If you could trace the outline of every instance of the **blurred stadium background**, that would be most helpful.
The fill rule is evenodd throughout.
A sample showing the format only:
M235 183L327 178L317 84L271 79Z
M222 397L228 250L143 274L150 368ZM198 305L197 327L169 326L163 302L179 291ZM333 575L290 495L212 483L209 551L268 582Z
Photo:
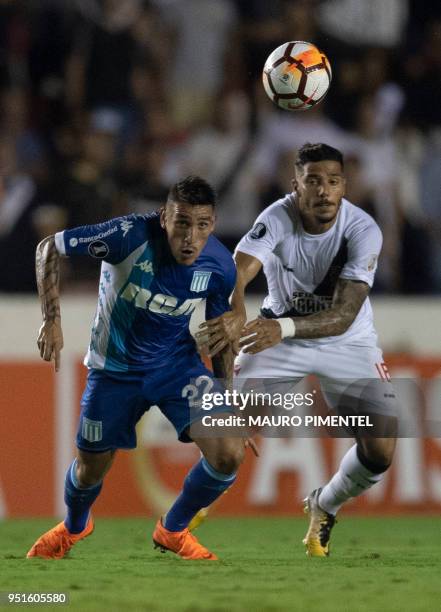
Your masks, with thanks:
M232 249L260 211L277 197L289 191L294 151L306 141L325 141L343 150L347 158L348 197L374 216L384 231L385 243L373 296L377 328L393 375L416 379L425 399L405 397L404 408L417 422L423 411L434 421L441 412L441 14L439 3L412 0L123 0L4 0L0 1L0 257L3 262L0 283L0 518L63 515L63 475L73 453L73 437L85 373L81 363L94 313L98 266L89 260L62 263L62 311L65 342L61 372L55 377L52 367L39 361L35 342L40 320L34 277L33 253L39 239L64 227L97 222L121 214L154 210L164 201L170 183L189 173L201 174L215 185L220 196L218 235ZM332 473L348 441L309 439L261 440L261 459L248 458L236 490L218 502L217 514L289 514L301 510L297 501ZM153 411L140 423L138 451L120 454L95 511L106 516L155 515L165 509L198 452L190 445L178 444L162 417ZM364 513L432 512L441 508L441 441L417 437L400 441L395 464L383 483L346 511ZM265 97L259 76L266 57L273 48L288 40L309 40L324 49L331 61L334 78L327 99L314 110L296 114L280 111ZM249 301L250 313L256 312L264 287L260 278Z

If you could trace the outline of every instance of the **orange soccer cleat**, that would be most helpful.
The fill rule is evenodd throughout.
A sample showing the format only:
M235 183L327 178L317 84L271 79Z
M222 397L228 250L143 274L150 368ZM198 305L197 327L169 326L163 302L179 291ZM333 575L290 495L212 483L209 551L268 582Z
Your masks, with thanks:
M42 535L34 544L27 554L27 558L32 558L37 557L47 559L61 559L66 555L73 545L82 539L88 536L93 532L94 525L91 515L84 530L77 534L71 534L67 529L63 521Z
M175 553L184 559L189 560L195 560L199 559L206 560L218 560L217 556L199 543L196 537L190 532L188 528L178 532L173 532L166 529L163 525L160 518L156 525L153 535L154 548L158 548L163 552L170 551Z

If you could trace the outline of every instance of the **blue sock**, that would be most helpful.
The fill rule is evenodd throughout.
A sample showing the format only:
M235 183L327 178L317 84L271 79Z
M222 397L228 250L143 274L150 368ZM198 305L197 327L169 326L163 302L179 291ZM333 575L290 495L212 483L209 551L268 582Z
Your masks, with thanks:
M185 478L182 491L167 514L164 523L164 527L170 531L180 531L186 528L191 520L200 509L208 506L212 503L227 489L233 484L236 478L236 473L228 475L218 472L212 468L204 457L197 464L195 464Z
M84 488L80 488L75 474L76 466L76 458L69 467L66 474L64 496L64 500L67 507L67 515L64 522L66 527L70 533L79 533L85 529L88 520L90 508L93 503L100 493L102 486L102 482L90 487Z

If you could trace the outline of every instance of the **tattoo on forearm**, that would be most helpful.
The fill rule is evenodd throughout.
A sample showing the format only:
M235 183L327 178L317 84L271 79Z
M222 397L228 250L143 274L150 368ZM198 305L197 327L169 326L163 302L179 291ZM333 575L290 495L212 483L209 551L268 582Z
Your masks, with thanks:
M36 277L38 292L41 302L42 315L45 321L52 320L60 317L59 288L59 255L56 249L54 236L46 237L37 247L36 252Z
M337 284L334 295L332 307L328 310L323 311L306 317L299 317L294 319L296 327L295 337L301 339L310 339L344 334L355 319L369 293L370 288L366 283L348 280L344 279L340 279Z

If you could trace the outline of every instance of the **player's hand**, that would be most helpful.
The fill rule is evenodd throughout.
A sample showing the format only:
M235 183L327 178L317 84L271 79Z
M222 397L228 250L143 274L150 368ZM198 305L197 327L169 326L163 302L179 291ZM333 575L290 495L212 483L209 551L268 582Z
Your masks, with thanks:
M239 353L239 341L243 327L246 321L246 316L236 311L228 311L222 315L204 322L199 327L200 331L196 333L196 340L208 345L208 352L210 357L214 356L230 344L235 354Z
M256 354L266 349L276 345L282 340L282 331L279 323L273 319L256 319L248 323L244 328L243 328L239 345L244 351L244 353Z
M250 448L256 457L260 457L259 451L257 445L253 439L249 437L244 439L244 444L245 448Z
M41 358L46 361L55 361L55 371L58 372L60 367L60 353L63 346L63 336L60 319L56 317L56 319L43 322L42 326L40 328L37 343L40 353Z

